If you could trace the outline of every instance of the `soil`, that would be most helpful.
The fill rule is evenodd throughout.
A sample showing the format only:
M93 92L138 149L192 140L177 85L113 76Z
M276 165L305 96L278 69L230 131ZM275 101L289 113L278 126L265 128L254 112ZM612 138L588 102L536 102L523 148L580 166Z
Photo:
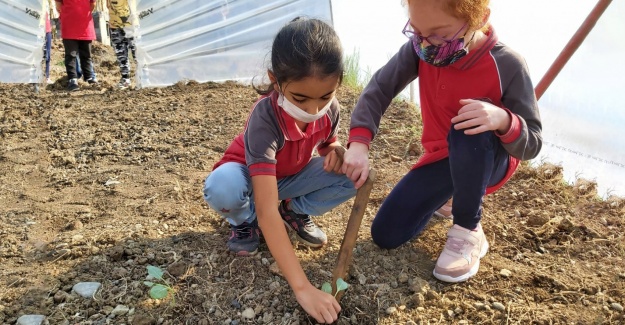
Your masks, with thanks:
M36 93L30 85L0 84L0 306L0 324L13 324L23 314L44 314L50 324L304 324L315 323L298 305L286 281L280 276L265 243L255 257L234 257L224 249L230 227L204 203L201 193L203 181L235 135L242 131L250 106L257 96L252 87L233 83L199 83L188 81L164 88L116 90L119 74L112 48L96 45L93 50L100 84L92 87L81 81L82 90L67 93L61 43L54 43L52 77L57 81ZM483 227L491 246L476 276L463 284L445 284L430 275L452 221L434 217L422 236L394 250L379 249L371 240L369 228L376 211L390 190L415 162L421 153L419 113L414 105L397 100L389 107L371 151L372 165L378 174L355 248L338 324L625 324L625 241L623 236L625 201L620 197L598 198L595 183L583 180L571 185L563 181L561 167L547 164L532 167L524 163L506 186L484 199ZM315 251L293 242L297 254L312 283L319 287L331 278L353 199L315 220L329 236L329 245ZM173 290L166 299L152 299L145 284L148 264L161 268ZM338 94L342 108L342 140L346 137L350 112L357 100L359 91L342 86ZM71 291L74 284L87 281L103 284L92 299L81 298Z

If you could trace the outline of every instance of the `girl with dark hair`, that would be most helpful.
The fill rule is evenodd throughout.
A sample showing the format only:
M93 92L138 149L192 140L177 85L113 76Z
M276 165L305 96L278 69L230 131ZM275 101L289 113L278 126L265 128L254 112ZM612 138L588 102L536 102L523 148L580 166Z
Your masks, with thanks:
M335 96L344 72L341 43L332 27L317 19L296 18L281 29L274 38L271 54L271 66L267 73L271 84L266 91L257 90L261 96L254 104L244 130L231 144L205 181L204 196L207 204L231 224L231 234L227 244L228 249L238 255L252 255L257 252L261 230L269 249L303 309L320 323L333 323L341 308L334 297L318 289L310 283L297 259L284 225L296 233L299 240L310 247L321 247L328 241L325 233L315 225L310 216L323 214L355 195L354 184L340 171L343 164L333 149L341 146L337 139L339 120L339 104ZM314 149L320 156L312 158Z

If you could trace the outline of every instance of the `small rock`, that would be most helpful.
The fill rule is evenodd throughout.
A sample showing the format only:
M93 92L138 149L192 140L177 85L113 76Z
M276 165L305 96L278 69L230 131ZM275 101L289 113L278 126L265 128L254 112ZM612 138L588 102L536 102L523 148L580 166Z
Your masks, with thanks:
M395 307L389 307L386 309L386 313L389 315L391 315L397 312L397 308Z
M277 263L275 262L269 266L270 273L271 271L274 274L282 276L282 274Z
M128 313L130 309L128 306L122 305L117 305L110 313L116 316L124 315Z
M242 317L246 319L254 319L256 315L254 309L250 308L246 308L242 313Z
M63 302L67 299L68 293L62 290L59 290L54 294L53 299L54 303L56 303L58 304Z
M39 325L43 323L45 319L45 315L24 315L20 317L19 317L16 324L19 325Z
M186 262L182 261L178 261L170 265L167 269L167 270L172 276L176 277L180 277L186 273L187 269L188 266Z
M358 276L358 280L361 285L365 285L366 283L366 276L363 274L359 274Z
M416 306L423 306L425 302L425 297L420 293L413 295L413 300Z
M94 295L101 286L101 283L97 282L82 282L75 284L72 289L79 295L85 298L93 298Z
M473 306L478 310L483 310L487 307L486 306L485 304L480 302L475 302Z
M509 277L513 274L512 273L510 270L506 269L501 269L499 273L501 275L504 277Z
M398 282L400 283L404 283L408 282L409 279L407 274L403 273L401 273L398 278Z
M611 308L617 311L622 312L623 312L624 309L623 306L618 303L615 302L611 304Z
M500 311L505 311L505 307L502 303L498 302L493 302L492 305L493 308Z
M440 300L440 294L437 292L433 290L428 290L425 296L428 300L433 300L437 301Z
M236 298L232 300L231 305L233 307L237 309L240 309L241 307L241 305L239 301Z
M84 227L83 223L79 220L77 220L75 221L70 223L65 226L65 229L68 230L79 230L83 228Z
M419 277L415 277L410 281L411 283L411 287L410 289L415 293L425 293L430 289L429 285L427 281Z
M272 282L269 286L269 289L272 291L276 290L280 288L280 283L277 281Z

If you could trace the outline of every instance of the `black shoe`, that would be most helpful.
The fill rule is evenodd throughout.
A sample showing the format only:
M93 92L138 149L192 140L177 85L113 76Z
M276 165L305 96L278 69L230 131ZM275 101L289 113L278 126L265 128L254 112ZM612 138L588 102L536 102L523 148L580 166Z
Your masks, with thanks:
M236 226L231 225L231 234L229 239L227 242L227 246L230 251L240 256L250 256L256 254L257 252L260 240L260 230L256 219L251 223L244 222L243 224Z
M288 208L288 200L284 200L280 203L279 210L280 214L286 226L296 232L298 238L301 242L310 247L317 248L322 246L327 243L327 237L325 233L315 225L310 216L305 214L298 214Z
M78 83L77 79L71 79L68 81L67 90L70 91L75 91L80 89L80 87L78 84Z
M96 77L91 77L93 78L90 78L86 80L89 84L93 85L94 84L98 84L98 81Z

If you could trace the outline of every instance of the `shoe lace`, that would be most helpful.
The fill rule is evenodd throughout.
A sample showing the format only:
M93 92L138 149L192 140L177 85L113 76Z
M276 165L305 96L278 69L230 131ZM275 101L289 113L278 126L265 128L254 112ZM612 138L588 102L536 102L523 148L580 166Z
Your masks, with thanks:
M300 218L305 227L315 227L315 225L312 219L309 215L299 215Z

